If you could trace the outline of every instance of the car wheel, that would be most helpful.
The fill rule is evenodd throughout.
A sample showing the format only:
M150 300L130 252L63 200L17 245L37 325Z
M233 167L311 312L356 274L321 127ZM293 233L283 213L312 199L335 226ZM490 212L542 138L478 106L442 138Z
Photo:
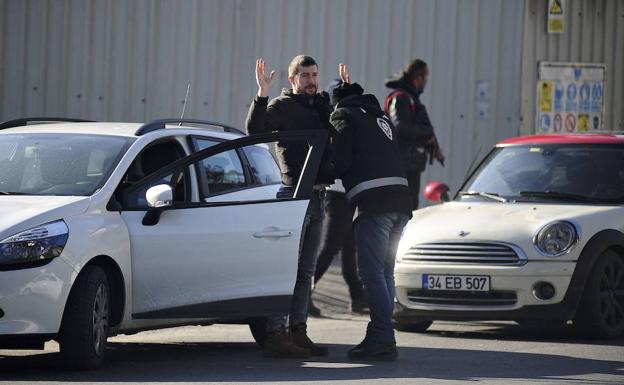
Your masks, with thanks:
M624 260L614 251L608 250L600 256L587 282L580 305L573 322L584 334L602 338L616 338L624 331Z
M431 320L413 320L415 321L407 322L403 321L399 322L394 322L393 326L396 330L406 332L424 332L432 325L433 321Z
M87 266L78 277L70 295L65 311L59 336L60 351L65 364L74 369L96 369L102 364L106 347L110 318L110 290L106 274L99 266Z
M249 327L253 337L258 345L263 349L267 338L267 318L257 318L253 319L249 322Z

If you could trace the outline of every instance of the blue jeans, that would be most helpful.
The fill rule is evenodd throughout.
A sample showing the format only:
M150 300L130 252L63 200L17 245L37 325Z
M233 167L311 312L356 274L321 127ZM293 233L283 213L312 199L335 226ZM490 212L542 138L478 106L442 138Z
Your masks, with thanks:
M392 318L395 294L394 279L394 272L395 258L399 242L405 226L409 219L408 215L400 213L386 213L388 214L363 215L358 217L354 225L357 249L357 256L360 276L367 294L370 311L370 321L368 325L365 340L369 342L374 342L384 344L396 344L392 322Z
M319 253L319 246L323 213L321 201L325 198L325 191L314 190L304 219L303 230L303 240L299 254L297 275L289 315L273 317L268 317L267 327L267 331L272 332L285 328L289 325L295 325L307 323L309 302Z

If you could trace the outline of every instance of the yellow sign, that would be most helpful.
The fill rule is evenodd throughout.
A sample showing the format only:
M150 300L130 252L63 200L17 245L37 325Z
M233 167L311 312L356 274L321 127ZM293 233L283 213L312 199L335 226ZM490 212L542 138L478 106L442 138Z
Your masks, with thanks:
M563 14L562 3L561 5L561 0L554 0L552 3L552 5L550 7L549 13L555 15L559 15Z
M578 126L577 128L579 132L587 132L589 129L589 118L588 114L583 113L579 113L581 114L578 114Z
M553 89L553 85L551 81L542 81L539 86L540 100L539 105L540 103L540 112L548 112L552 111L552 103Z
M559 34L564 32L564 20L565 0L548 0L547 17L547 32L550 34Z

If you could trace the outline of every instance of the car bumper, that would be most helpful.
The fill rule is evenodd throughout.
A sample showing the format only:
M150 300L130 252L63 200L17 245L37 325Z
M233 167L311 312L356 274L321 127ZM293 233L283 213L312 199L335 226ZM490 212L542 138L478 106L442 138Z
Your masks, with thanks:
M56 258L49 263L41 267L18 270L0 271L0 308L4 314L0 319L0 340L5 339L9 336L21 335L25 336L38 335L48 335L58 333L60 326L66 301L71 287L72 278L76 272L61 258Z
M448 265L430 264L398 263L395 272L396 300L394 319L409 318L467 320L514 320L526 318L568 318L567 305L564 300L575 268L576 262L534 261L521 266ZM485 275L491 278L490 293L459 293L422 290L422 274L459 275ZM540 300L533 295L533 286L539 282L549 282L555 287L555 294L550 300Z

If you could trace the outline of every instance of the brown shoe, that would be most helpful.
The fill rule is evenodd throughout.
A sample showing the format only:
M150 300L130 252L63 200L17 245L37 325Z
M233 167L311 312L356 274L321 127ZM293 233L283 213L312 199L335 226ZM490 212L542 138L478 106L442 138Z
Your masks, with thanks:
M307 324L300 324L298 325L292 325L291 328L293 341L295 345L301 348L304 348L309 350L313 356L324 356L328 355L328 347L318 345L311 341L307 334Z
M295 345L290 333L285 329L268 333L267 336L264 347L264 357L271 358L309 358L311 354L310 349L303 348Z

